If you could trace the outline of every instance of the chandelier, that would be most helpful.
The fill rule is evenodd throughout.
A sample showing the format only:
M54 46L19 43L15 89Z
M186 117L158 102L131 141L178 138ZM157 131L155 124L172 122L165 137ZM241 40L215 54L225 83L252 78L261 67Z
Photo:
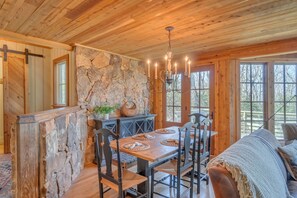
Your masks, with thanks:
M168 32L168 48L164 58L165 60L165 70L160 70L159 75L160 80L168 85L167 87L169 87L176 82L177 78L177 71L178 63L175 61L173 65L173 56L171 44L171 33L174 29L174 27L173 26L169 26L164 29ZM184 75L189 77L190 79L191 67L191 60L186 56L184 60L185 60L184 71ZM154 64L155 70L154 77L156 81L158 78L158 62L156 62ZM147 60L148 72L148 78L150 78L150 67L151 61L149 60ZM173 74L173 69L174 69L174 73Z

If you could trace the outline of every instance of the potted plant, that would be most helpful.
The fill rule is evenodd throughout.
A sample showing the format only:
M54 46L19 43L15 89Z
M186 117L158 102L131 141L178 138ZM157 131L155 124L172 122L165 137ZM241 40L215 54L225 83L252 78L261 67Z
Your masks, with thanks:
M104 120L105 119L109 119L109 117L110 113L111 113L116 109L118 108L118 105L111 106L107 105L102 105L104 106L95 106L93 110L93 111L97 117L98 116L103 115Z

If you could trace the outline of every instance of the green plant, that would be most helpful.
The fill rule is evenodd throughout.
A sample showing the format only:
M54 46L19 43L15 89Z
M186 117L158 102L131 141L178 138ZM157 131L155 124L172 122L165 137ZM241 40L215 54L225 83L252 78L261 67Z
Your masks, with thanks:
M95 106L93 110L94 113L104 115L104 114L108 114L112 112L118 108L119 107L118 103L117 105L111 106L107 105L99 106Z

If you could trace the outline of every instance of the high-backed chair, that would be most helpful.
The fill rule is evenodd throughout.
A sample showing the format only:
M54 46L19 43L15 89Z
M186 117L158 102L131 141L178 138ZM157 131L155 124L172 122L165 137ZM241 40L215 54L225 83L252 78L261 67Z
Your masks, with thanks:
M175 158L168 161L158 166L151 169L151 196L155 193L161 195L158 193L154 192L154 186L158 184L160 183L163 184L162 180L157 182L155 185L154 181L154 177L155 171L166 173L170 175L170 182L169 186L177 189L176 193L176 197L179 198L181 197L181 185L182 187L181 181L182 177L188 173L190 173L191 180L190 181L190 197L193 197L194 170L195 162L195 152L196 138L194 138L194 152L191 152L191 142L190 131L194 128L194 137L196 137L196 125L188 121L183 127L179 128L179 138L177 159ZM184 138L182 142L181 137L184 132ZM177 178L177 186L175 186L175 178ZM172 183L172 175L174 177L173 186ZM160 196L167 197L162 195Z
M212 121L213 120L209 119L209 115L205 115L198 113L194 113L189 115L189 117L190 117L194 116L195 118L194 123L197 124L198 132L198 139L197 144L198 142L196 154L197 153L196 163L197 161L197 173L196 171L197 177L197 194L200 193L200 182L204 180L205 180L208 185L209 180L208 176L206 173L202 173L201 170L201 166L207 167L206 166L210 159L211 151L211 135Z
M281 125L283 130L284 137L285 143L286 145L292 143L293 141L293 140L297 139L297 124L295 123L285 123Z
M119 148L119 135L118 135L107 129L102 129L98 130L94 130L95 136L96 155L98 171L99 187L100 198L103 198L104 193L103 188L103 184L110 188L106 191L112 189L118 193L118 198L123 198L125 194L125 191L141 183L146 182L147 178L138 174L137 174L126 169L122 169ZM110 139L115 139L117 147L115 152L117 156L117 170L112 171L112 150L110 146ZM102 163L103 155L105 160L106 167L106 171L104 172L102 167ZM141 194L137 192L137 195L141 195L138 197L143 197L147 194Z

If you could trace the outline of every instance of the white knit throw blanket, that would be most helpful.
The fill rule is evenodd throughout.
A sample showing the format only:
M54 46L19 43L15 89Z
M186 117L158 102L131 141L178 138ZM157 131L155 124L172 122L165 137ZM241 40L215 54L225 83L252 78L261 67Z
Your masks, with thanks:
M230 147L224 152L209 162L208 168L212 166L221 166L227 169L231 174L233 178L237 183L237 187L241 198L282 198L291 197L287 187L286 182L269 146L265 145L259 138L251 137L248 136L243 138L238 142Z

